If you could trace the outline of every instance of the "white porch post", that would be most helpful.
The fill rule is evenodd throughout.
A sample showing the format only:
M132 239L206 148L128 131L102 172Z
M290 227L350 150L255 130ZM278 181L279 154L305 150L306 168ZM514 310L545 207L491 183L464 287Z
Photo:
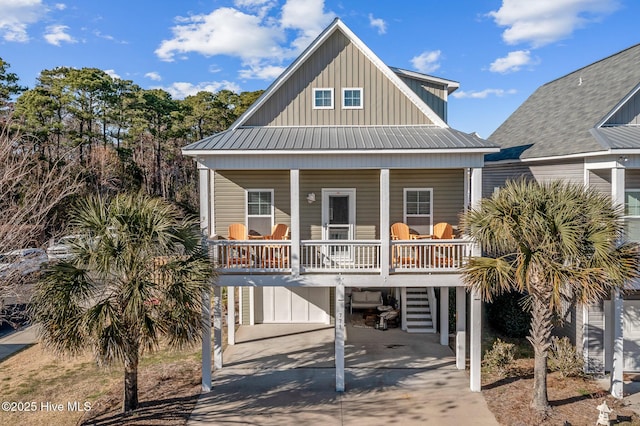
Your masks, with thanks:
M464 287L456 287L456 368L463 370L466 368L466 291Z
M255 325L255 287L249 287L248 292L249 290L249 325Z
M611 377L611 394L616 398L623 398L623 372L624 366L623 337L623 298L619 290L614 290L612 296L613 310L613 321L609 322L613 325L613 354ZM613 204L617 206L624 205L625 181L625 169L621 167L616 167L612 169L612 183L611 187Z
M235 345L235 287L227 286L227 324L228 328L227 332L228 342L229 345Z
M612 295L613 301L613 322L613 359L611 377L611 395L616 398L623 399L623 371L624 367L623 356L623 299L619 289L614 290Z
M212 369L211 336L211 312L210 291L204 291L202 297L202 316L203 320L202 339L202 392L208 392L211 390L212 380Z
M390 220L389 215L390 199L389 190L390 174L389 169L380 169L380 238L381 242L380 253L380 260L381 276L386 279L389 275L390 259Z
M345 361L344 357L345 341L345 290L344 283L340 277L335 290L335 310L336 314L335 323L335 359L336 381L336 392L344 392L345 388Z
M213 315L214 337L214 349L213 358L214 370L221 369L223 364L222 343L222 316L221 287L217 285L214 285L213 298L214 296L213 307Z
M449 342L449 331L448 333L449 325L449 287L440 287L440 340L440 344L446 346Z
M290 259L291 273L294 278L300 275L300 196L299 173L299 169L292 169L290 172L290 237L291 244L290 251Z
M481 317L482 302L478 291L473 291L471 295L471 320L470 357L470 387L471 391L477 392L481 391L481 334L482 330ZM482 197L482 168L472 168L470 177L471 179L471 194L470 198L471 204L471 208L477 208ZM472 249L472 256L481 256L480 248L476 244Z
M208 392L211 390L212 377L211 360L211 314L210 291L208 289L202 292L202 318L203 322L202 333L202 392ZM208 250L207 238L211 236L210 217L210 188L209 171L203 164L198 164L200 212L200 225L203 249Z

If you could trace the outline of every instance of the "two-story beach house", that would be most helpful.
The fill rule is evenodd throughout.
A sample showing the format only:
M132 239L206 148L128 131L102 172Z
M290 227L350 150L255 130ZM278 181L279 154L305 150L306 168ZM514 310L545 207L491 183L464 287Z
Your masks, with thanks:
M524 176L542 182L555 179L561 179L593 187L611 196L615 204L623 206L628 239L640 242L640 45L636 45L570 73L538 88L488 139L502 147L500 153L488 155L484 175L484 195L489 196L509 179ZM623 371L640 371L640 295L638 283L630 283L629 290L623 294L617 292L600 304L587 306L567 306L566 322L559 332L570 337L584 355L587 370L594 373L611 372L613 396L622 397Z
M219 277L214 290L214 366L222 367L220 343L220 287L227 287L229 319L234 317L234 298L239 297L239 319L241 326L263 323L322 323L335 325L336 390L344 390L344 331L351 309L395 310L406 333L441 333L441 344L449 344L449 287L456 287L458 368L465 368L466 295L459 270L474 249L472 243L457 233L458 216L481 198L484 155L499 151L496 145L473 135L454 130L447 125L448 95L460 86L456 82L385 65L342 21L336 18L230 128L185 147L183 153L194 158L199 165L201 222ZM480 301L471 297L471 390L480 391ZM203 385L207 388L207 353L212 350L204 346ZM229 324L229 343L233 345L233 318Z

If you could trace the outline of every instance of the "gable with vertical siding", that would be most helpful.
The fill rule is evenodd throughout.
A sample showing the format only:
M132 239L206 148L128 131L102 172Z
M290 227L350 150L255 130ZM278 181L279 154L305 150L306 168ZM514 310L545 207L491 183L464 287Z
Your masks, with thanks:
M243 125L248 126L291 126L364 125L391 125L434 124L431 120L421 112L413 102L403 94L359 48L340 31L335 31L269 98ZM342 109L342 88L363 88L363 109ZM334 109L313 109L313 88L332 88L334 93Z
M640 96L637 92L609 118L605 124L605 126L623 125L640 125Z

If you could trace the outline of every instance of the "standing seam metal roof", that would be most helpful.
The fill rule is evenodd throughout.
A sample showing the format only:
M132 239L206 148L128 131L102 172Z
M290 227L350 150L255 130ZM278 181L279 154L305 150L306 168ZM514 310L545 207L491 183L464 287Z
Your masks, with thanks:
M473 134L469 134L449 128L443 128L432 126L324 126L322 127L247 127L224 131L184 147L184 151L246 151L264 150L275 151L279 150L288 151L364 150L445 149L495 148L498 146Z

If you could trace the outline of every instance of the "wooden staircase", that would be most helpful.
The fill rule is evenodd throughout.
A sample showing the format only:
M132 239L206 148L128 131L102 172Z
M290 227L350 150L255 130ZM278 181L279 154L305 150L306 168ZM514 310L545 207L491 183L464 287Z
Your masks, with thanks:
M406 331L409 333L435 333L436 331L434 320L436 313L436 306L434 289L431 286L426 288L409 288L403 289L403 299L404 301L403 314L405 321Z

